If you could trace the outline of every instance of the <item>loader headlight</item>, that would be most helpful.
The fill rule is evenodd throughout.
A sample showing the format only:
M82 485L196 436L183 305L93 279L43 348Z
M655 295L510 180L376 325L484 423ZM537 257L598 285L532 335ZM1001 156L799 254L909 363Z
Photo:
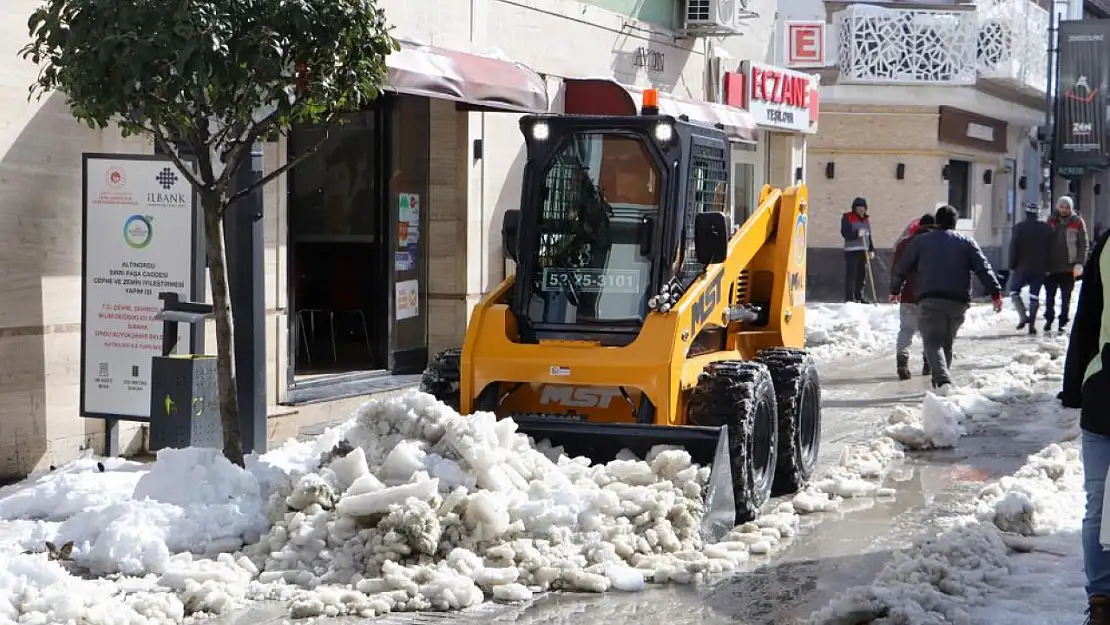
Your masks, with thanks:
M655 139L661 143L668 143L674 138L674 128L670 123L664 122L660 122L655 127L653 132Z
M539 141L544 141L548 139L550 135L550 129L547 123L542 121L538 121L532 126L531 131L532 138Z

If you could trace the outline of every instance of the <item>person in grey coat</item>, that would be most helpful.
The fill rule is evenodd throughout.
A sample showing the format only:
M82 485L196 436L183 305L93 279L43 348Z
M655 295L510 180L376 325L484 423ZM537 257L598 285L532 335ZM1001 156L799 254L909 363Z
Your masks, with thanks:
M1025 219L1014 227L1009 250L1009 265L1010 273L1009 290L1012 302L1019 315L1018 331L1028 326L1028 334L1032 335L1036 334L1036 320L1038 312L1040 293L1048 272L1049 256L1053 243L1054 232L1052 227L1038 218L1038 208L1034 203L1026 207ZM1020 292L1025 287L1029 288L1029 304L1027 309Z
M947 395L951 389L950 367L954 340L969 308L971 297L970 273L974 273L991 295L996 313L1002 308L1001 288L989 263L978 244L972 238L954 231L958 217L956 209L948 205L943 205L935 211L936 229L912 238L893 269L890 285L890 300L897 303L908 276L914 275L918 312L919 329L923 339L925 355L929 362L933 387L941 395Z

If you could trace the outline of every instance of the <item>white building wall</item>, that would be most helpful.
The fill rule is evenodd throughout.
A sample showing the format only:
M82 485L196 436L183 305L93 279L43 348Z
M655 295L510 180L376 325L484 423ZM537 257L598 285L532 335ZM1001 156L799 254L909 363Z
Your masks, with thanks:
M0 476L26 472L71 460L86 446L104 451L103 423L78 417L80 310L81 156L83 152L150 153L148 141L121 139L115 130L93 131L73 120L60 94L41 101L27 102L27 88L38 70L16 56L27 40L26 21L39 0L9 0L0 7L0 210L0 290L6 295L0 308ZM447 48L506 57L553 77L606 77L696 100L703 97L707 53L722 53L731 58L726 69L733 70L745 59L769 62L776 1L754 0L749 7L760 16L746 22L741 35L723 39L675 39L675 33L570 0L385 0L380 3L399 36ZM503 211L518 204L523 144L514 114L469 113L460 134L447 143L469 164L458 172L466 180L465 261L467 301L471 304L503 276L500 227ZM279 178L266 189L267 361L271 403L284 394L284 356L287 352L285 239L284 180ZM634 52L642 46L665 54L665 71L653 76L634 66ZM143 437L136 426L122 426L122 443L140 445ZM267 146L266 167L272 167L283 159L281 143ZM340 418L347 403L313 405L316 412L330 411ZM469 158L474 138L484 141L484 159ZM440 122L443 132L453 132L450 122ZM284 437L297 431L281 429ZM271 417L283 410L273 406Z

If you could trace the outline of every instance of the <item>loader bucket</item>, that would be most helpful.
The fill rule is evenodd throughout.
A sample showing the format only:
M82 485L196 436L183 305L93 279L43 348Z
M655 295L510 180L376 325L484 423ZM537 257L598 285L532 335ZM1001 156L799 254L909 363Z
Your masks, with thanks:
M695 464L711 467L710 479L705 492L705 510L701 525L702 538L707 542L716 542L735 527L736 509L734 499L727 427L666 426L620 423L603 423L576 421L565 419L520 416L512 418L518 427L518 432L531 436L537 442L547 439L554 446L562 446L566 454L572 457L583 456L595 463L603 464L616 459L621 449L627 449L643 459L654 446L663 445L682 447L689 452Z

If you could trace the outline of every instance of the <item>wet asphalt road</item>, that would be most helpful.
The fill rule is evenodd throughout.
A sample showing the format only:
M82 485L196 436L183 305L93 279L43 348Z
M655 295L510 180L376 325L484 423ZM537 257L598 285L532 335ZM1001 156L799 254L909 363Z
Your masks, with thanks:
M931 530L935 522L974 498L984 482L1010 474L1023 464L1026 456L1061 438L1065 425L1050 423L1035 431L1017 426L1032 416L1017 409L998 422L971 431L954 450L916 454L892 468L886 481L898 491L893 500L845 500L840 511L802 517L802 526L797 537L770 558L753 558L749 569L699 586L650 587L641 594L608 593L603 595L550 594L524 606L487 604L463 613L391 615L372 621L380 625L501 623L544 625L596 622L608 625L637 625L663 623L670 625L787 625L801 622L844 589L870 582L896 550L906 547L915 537ZM823 363L823 432L820 462L823 467L834 465L845 445L870 440L886 421L894 404L919 404L929 383L922 377L901 383L893 377L893 356L882 355L847 363ZM962 338L954 366L957 383L973 363L978 371L1006 365L1022 337L981 335ZM220 623L243 625L281 622L287 618L284 606L262 606L216 620ZM319 619L318 623L357 623L357 619Z

